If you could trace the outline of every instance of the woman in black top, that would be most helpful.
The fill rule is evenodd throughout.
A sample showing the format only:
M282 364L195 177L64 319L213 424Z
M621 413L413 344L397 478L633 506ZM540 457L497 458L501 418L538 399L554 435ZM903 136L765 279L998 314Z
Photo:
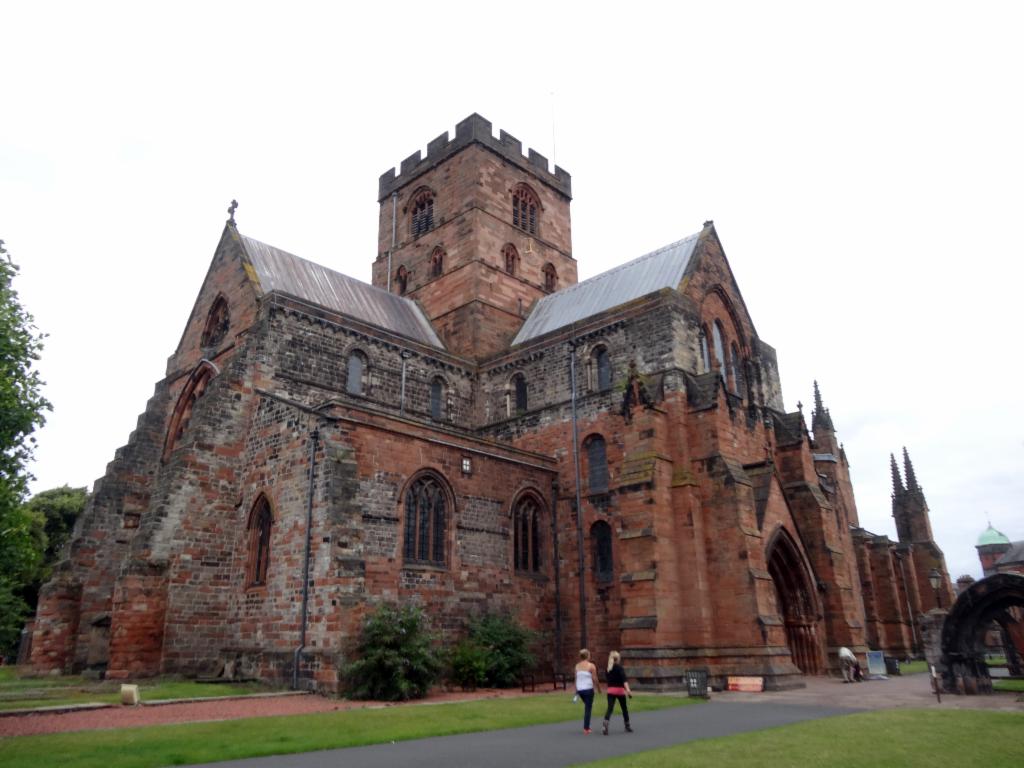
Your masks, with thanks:
M626 732L632 732L627 704L627 698L632 696L624 669L621 664L621 657L618 651L610 651L607 667L607 710L603 721L602 734L608 735L609 720L613 712L615 701L619 702L623 717Z

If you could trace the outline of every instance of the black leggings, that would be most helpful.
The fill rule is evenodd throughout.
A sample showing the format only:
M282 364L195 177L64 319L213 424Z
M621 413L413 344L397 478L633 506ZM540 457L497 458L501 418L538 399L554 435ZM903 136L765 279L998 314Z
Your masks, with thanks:
M608 721L613 713L615 702L619 702L620 707L625 724L629 725L629 714L627 704L627 697L624 695L617 695L607 694L607 710L603 720Z

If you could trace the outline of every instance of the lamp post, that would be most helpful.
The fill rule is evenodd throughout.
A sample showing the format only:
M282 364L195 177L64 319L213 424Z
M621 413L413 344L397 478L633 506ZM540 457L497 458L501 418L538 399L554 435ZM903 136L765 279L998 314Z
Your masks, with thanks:
M937 605L938 608L942 609L942 603L940 589L942 581L942 577L937 568L932 568L929 574L929 581L935 593Z

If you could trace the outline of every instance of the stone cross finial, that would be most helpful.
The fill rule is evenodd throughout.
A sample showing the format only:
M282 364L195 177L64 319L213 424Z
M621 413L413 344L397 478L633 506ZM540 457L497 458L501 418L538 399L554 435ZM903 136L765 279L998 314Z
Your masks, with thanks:
M238 207L238 201L233 199L228 209L229 216L228 223L232 225L236 224L234 216L235 212Z

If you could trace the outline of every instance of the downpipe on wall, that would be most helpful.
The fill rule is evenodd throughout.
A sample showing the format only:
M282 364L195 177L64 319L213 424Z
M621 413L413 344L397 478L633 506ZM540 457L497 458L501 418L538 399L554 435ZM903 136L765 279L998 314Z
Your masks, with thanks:
M299 646L294 650L292 689L298 690L299 667L300 659L305 647L308 610L309 576L310 565L312 513L315 485L316 457L319 438L319 429L315 427L309 434L310 442L310 462L306 517L306 523L303 568L302 593Z

